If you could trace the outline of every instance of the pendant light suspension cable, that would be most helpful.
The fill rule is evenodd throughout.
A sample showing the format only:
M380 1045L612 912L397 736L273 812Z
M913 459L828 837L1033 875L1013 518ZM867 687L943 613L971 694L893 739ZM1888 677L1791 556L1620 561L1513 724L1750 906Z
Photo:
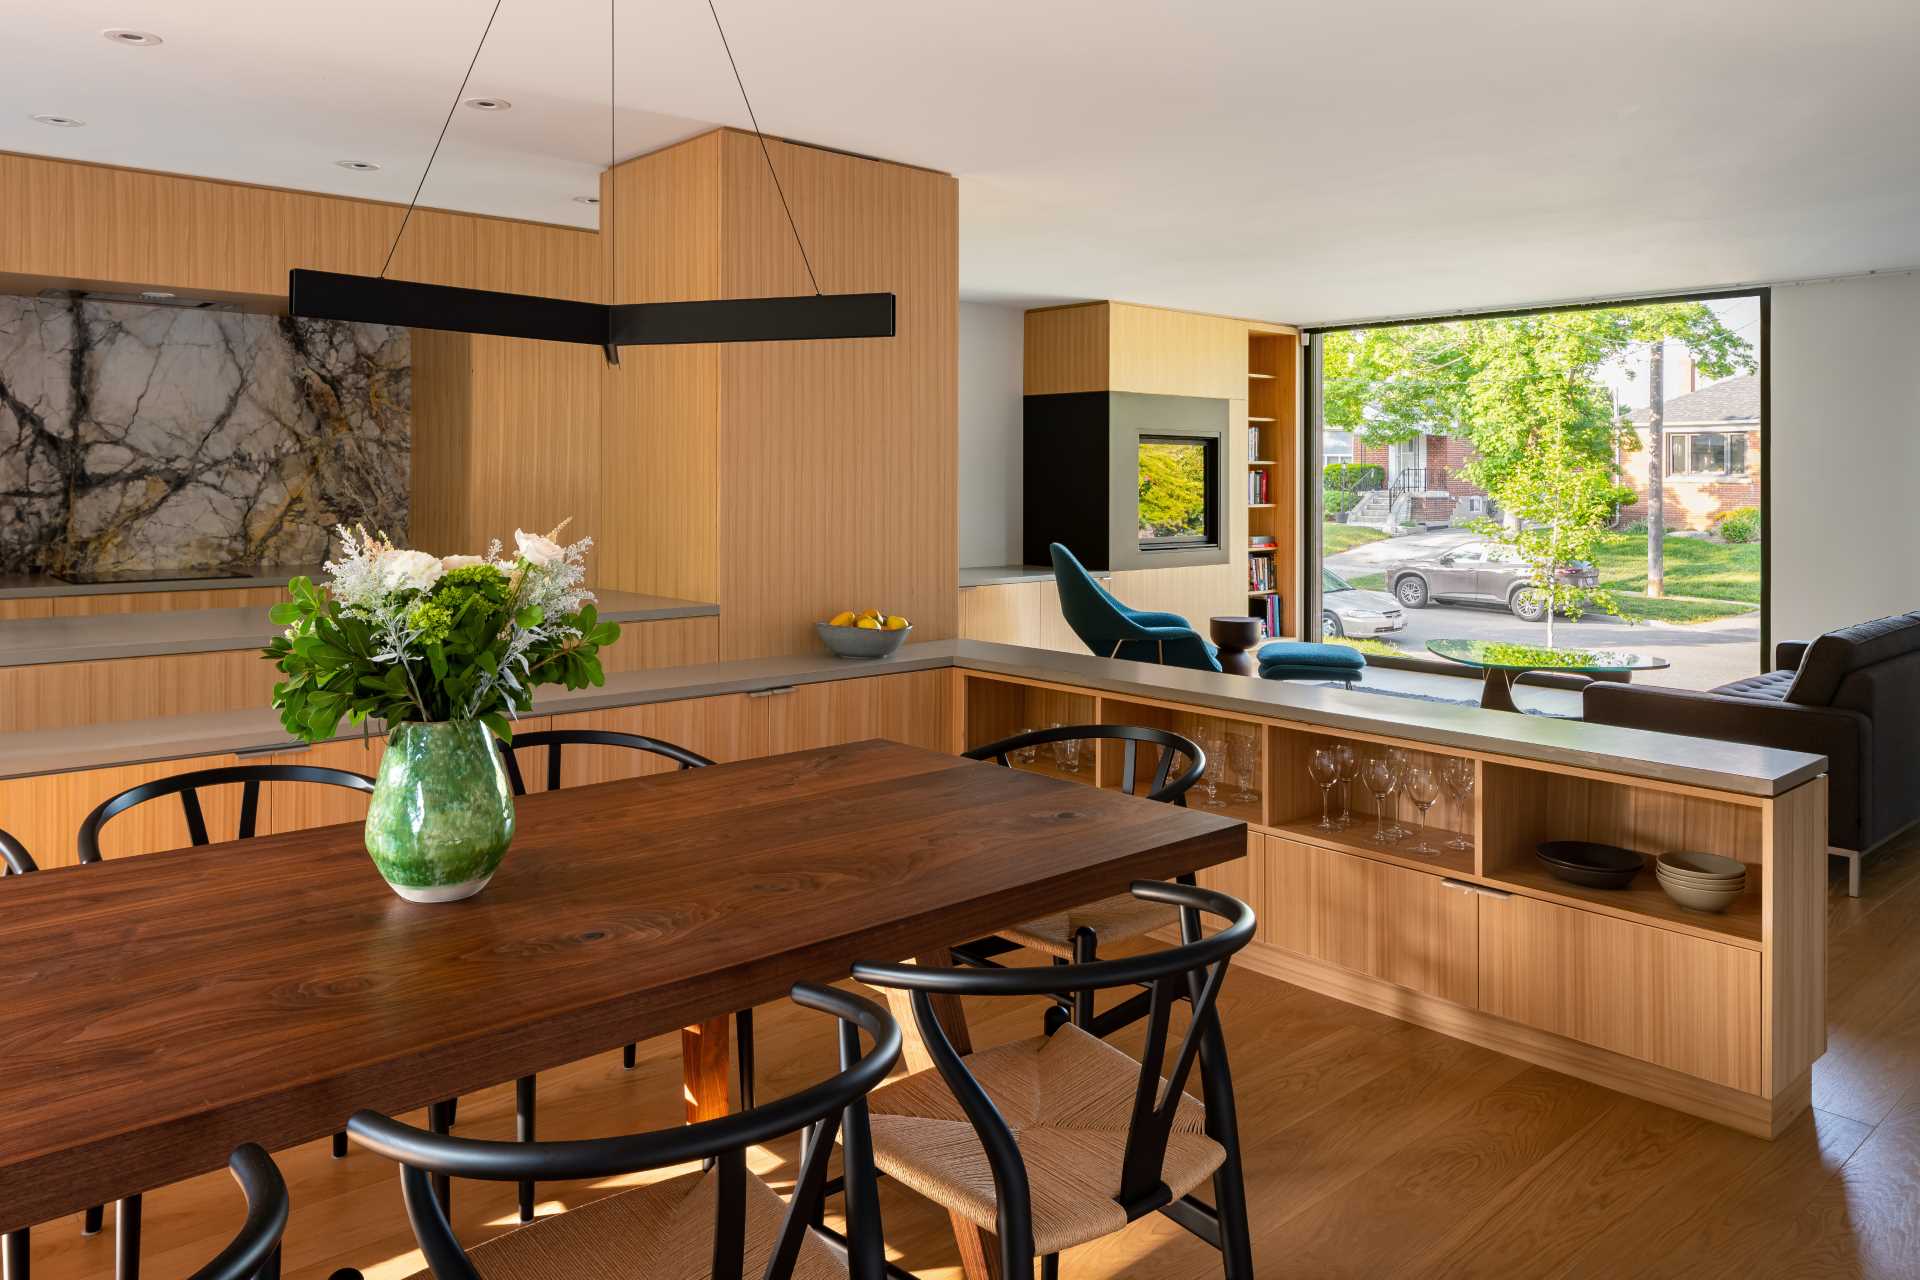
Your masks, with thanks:
M713 0L707 0L748 114L791 230L816 295L820 295L821 291L782 185L773 162L764 136L761 131L749 97Z
M414 193L380 272L380 278L384 279L420 197L429 173L450 126L451 121L463 97L472 72L504 0L495 0L493 8L465 74L456 93Z

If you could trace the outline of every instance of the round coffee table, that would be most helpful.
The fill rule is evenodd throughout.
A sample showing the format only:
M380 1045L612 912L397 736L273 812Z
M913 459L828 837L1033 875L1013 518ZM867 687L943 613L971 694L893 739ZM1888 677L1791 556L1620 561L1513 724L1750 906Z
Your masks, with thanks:
M1210 618L1210 638L1218 648L1218 658L1224 672L1252 676L1257 675L1259 667L1251 652L1260 646L1262 638L1262 621L1252 616L1223 615Z
M1484 671L1481 707L1491 709L1518 711L1511 694L1511 684L1518 675L1531 671L1554 671L1575 674L1595 674L1664 669L1671 665L1667 659L1615 649L1561 649L1497 641L1462 639L1439 639L1428 642L1427 648L1438 656Z

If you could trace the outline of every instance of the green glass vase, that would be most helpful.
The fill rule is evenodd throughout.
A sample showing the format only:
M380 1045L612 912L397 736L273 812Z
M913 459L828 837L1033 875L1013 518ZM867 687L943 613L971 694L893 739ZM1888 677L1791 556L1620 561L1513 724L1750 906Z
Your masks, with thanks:
M455 902L481 892L497 870L513 836L515 823L513 796L490 730L478 721L406 722L392 725L378 772L365 827L365 845L376 867L397 895L412 902Z

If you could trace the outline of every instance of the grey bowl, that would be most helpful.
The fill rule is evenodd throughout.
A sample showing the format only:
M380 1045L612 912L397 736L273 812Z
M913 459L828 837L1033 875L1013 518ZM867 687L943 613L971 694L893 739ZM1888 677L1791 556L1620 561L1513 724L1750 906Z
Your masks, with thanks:
M854 626L835 626L821 621L815 625L820 638L833 653L840 657L869 659L886 657L898 650L912 631L912 625L896 630L861 628Z
M1723 912L1745 894L1744 885L1730 889L1709 889L1682 883L1667 875L1656 875L1661 887L1672 900L1683 907L1702 912Z
M1656 860L1660 870L1692 881L1719 881L1744 880L1748 866L1738 860L1709 853L1680 851L1661 853Z

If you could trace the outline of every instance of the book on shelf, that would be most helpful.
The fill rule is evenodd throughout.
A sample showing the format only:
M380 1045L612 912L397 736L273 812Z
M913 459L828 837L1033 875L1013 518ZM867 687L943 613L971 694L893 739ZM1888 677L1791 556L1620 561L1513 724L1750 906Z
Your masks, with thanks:
M1248 563L1250 591L1258 592L1275 590L1275 567L1272 559L1262 558L1252 558Z
M1253 505L1265 505L1269 500L1269 473L1263 470L1250 470L1248 474L1248 504Z
M1249 427L1248 456L1250 460L1257 461L1261 459L1261 451L1260 430L1258 426Z

